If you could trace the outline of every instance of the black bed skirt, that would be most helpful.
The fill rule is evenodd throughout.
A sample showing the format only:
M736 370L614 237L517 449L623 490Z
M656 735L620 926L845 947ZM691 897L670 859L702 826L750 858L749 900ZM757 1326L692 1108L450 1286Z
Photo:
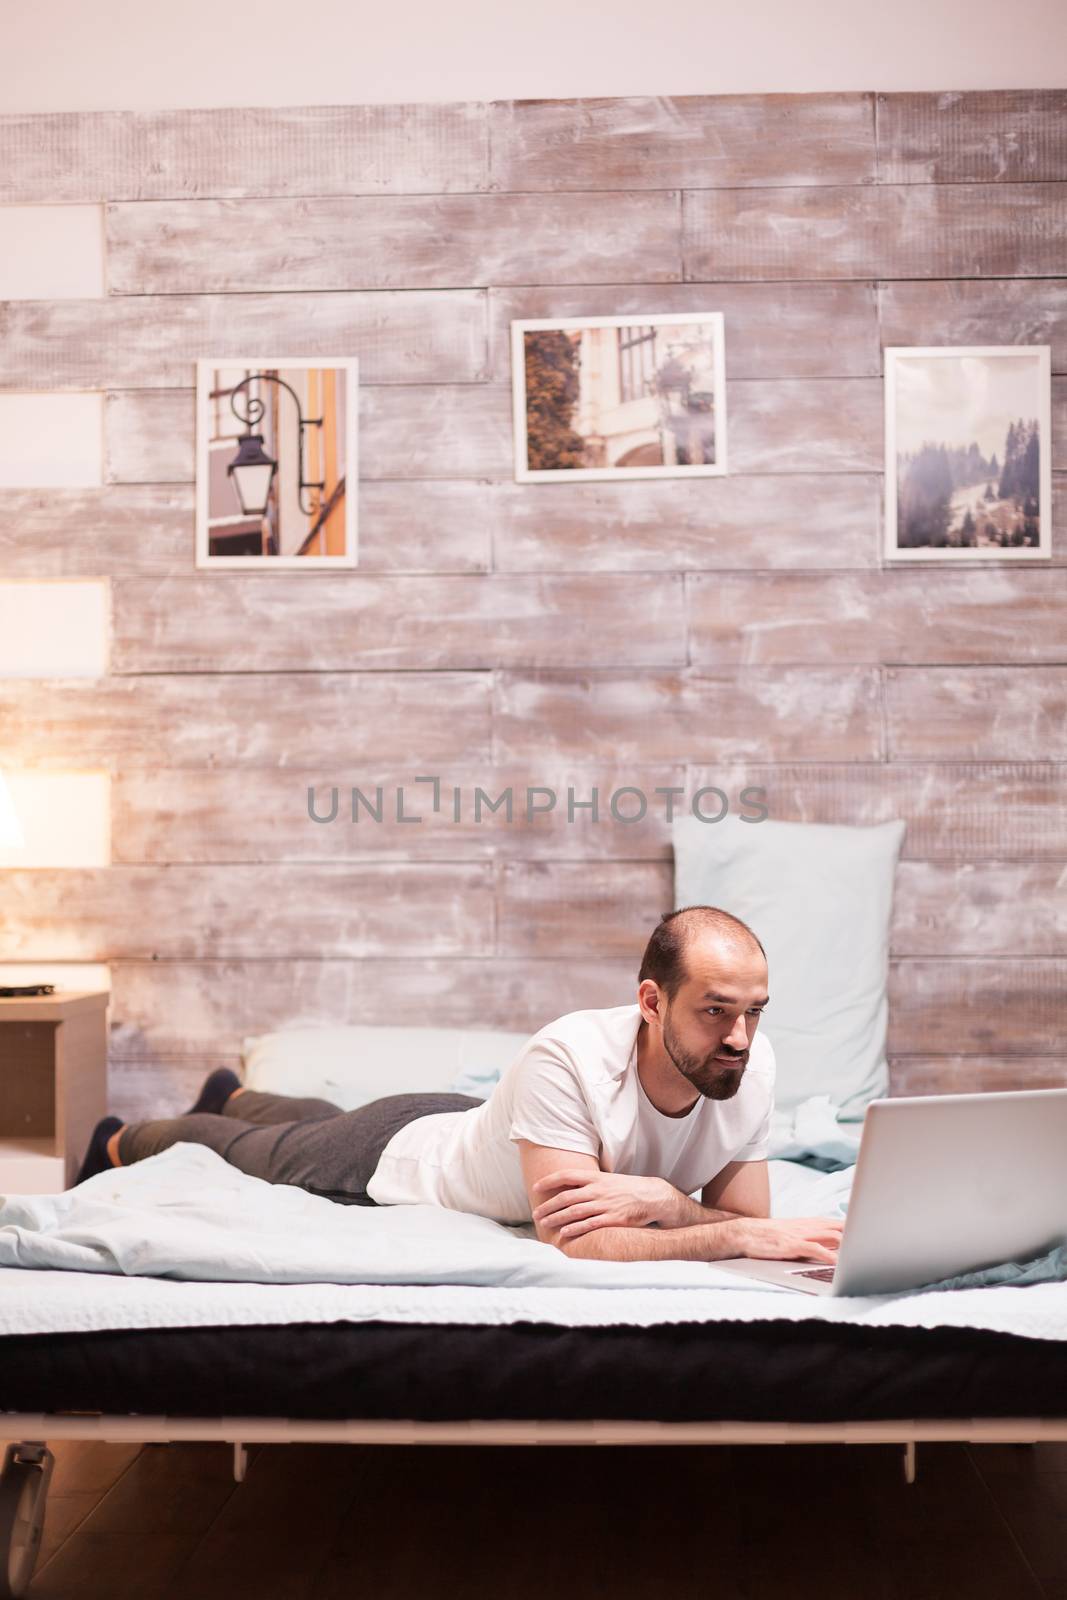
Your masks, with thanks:
M978 1330L869 1327L808 1321L716 1322L650 1327L567 1328L535 1322L498 1326L334 1322L25 1335L0 1338L0 1410L25 1412L90 1411L112 1414L447 1421L460 1419L828 1421L932 1417L1067 1416L1067 1342L1035 1340Z

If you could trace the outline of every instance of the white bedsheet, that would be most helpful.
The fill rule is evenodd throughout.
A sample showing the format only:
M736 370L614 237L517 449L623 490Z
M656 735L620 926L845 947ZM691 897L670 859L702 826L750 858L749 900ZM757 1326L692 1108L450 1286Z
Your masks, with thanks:
M182 1143L149 1160L100 1175L80 1187L55 1196L9 1196L0 1201L0 1334L192 1326L352 1321L508 1323L537 1321L569 1326L809 1318L865 1324L984 1328L1036 1339L1067 1339L1067 1283L867 1297L812 1297L767 1284L755 1286L710 1264L677 1262L619 1263L572 1260L520 1230L430 1206L345 1207L288 1186L273 1186L240 1173L204 1147ZM841 1214L852 1172L824 1174L774 1161L772 1179L775 1214Z

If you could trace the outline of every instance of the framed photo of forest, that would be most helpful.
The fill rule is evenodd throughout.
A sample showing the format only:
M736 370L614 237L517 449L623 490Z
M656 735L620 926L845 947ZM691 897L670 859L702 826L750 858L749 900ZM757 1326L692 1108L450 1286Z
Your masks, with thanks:
M1051 463L1050 458L1051 366L1049 346L943 347L886 348L885 367L886 490L885 551L886 560L930 560L1047 559L1051 553Z
M723 313L711 312L523 320L511 322L516 481L522 482L722 475L726 473L726 418Z

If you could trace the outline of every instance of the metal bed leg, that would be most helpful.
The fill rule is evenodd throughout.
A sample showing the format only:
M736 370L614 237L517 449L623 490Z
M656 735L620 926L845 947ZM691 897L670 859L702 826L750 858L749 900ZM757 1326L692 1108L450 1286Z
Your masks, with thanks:
M241 1483L245 1480L248 1460L247 1446L239 1441L233 1441L233 1474L236 1482Z
M916 1462L917 1446L914 1440L905 1442L904 1449L903 1467L905 1480L908 1484L914 1484L916 1476Z
M47 1492L55 1463L53 1454L42 1441L8 1444L0 1471L0 1600L23 1596L28 1590L41 1541Z

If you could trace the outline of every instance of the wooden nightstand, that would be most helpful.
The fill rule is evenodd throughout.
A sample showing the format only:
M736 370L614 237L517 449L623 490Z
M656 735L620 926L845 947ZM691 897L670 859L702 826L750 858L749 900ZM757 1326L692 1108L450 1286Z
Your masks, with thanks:
M0 998L0 1193L53 1193L72 1185L94 1125L107 1113L107 1010L109 995L105 992L61 992L50 996Z

